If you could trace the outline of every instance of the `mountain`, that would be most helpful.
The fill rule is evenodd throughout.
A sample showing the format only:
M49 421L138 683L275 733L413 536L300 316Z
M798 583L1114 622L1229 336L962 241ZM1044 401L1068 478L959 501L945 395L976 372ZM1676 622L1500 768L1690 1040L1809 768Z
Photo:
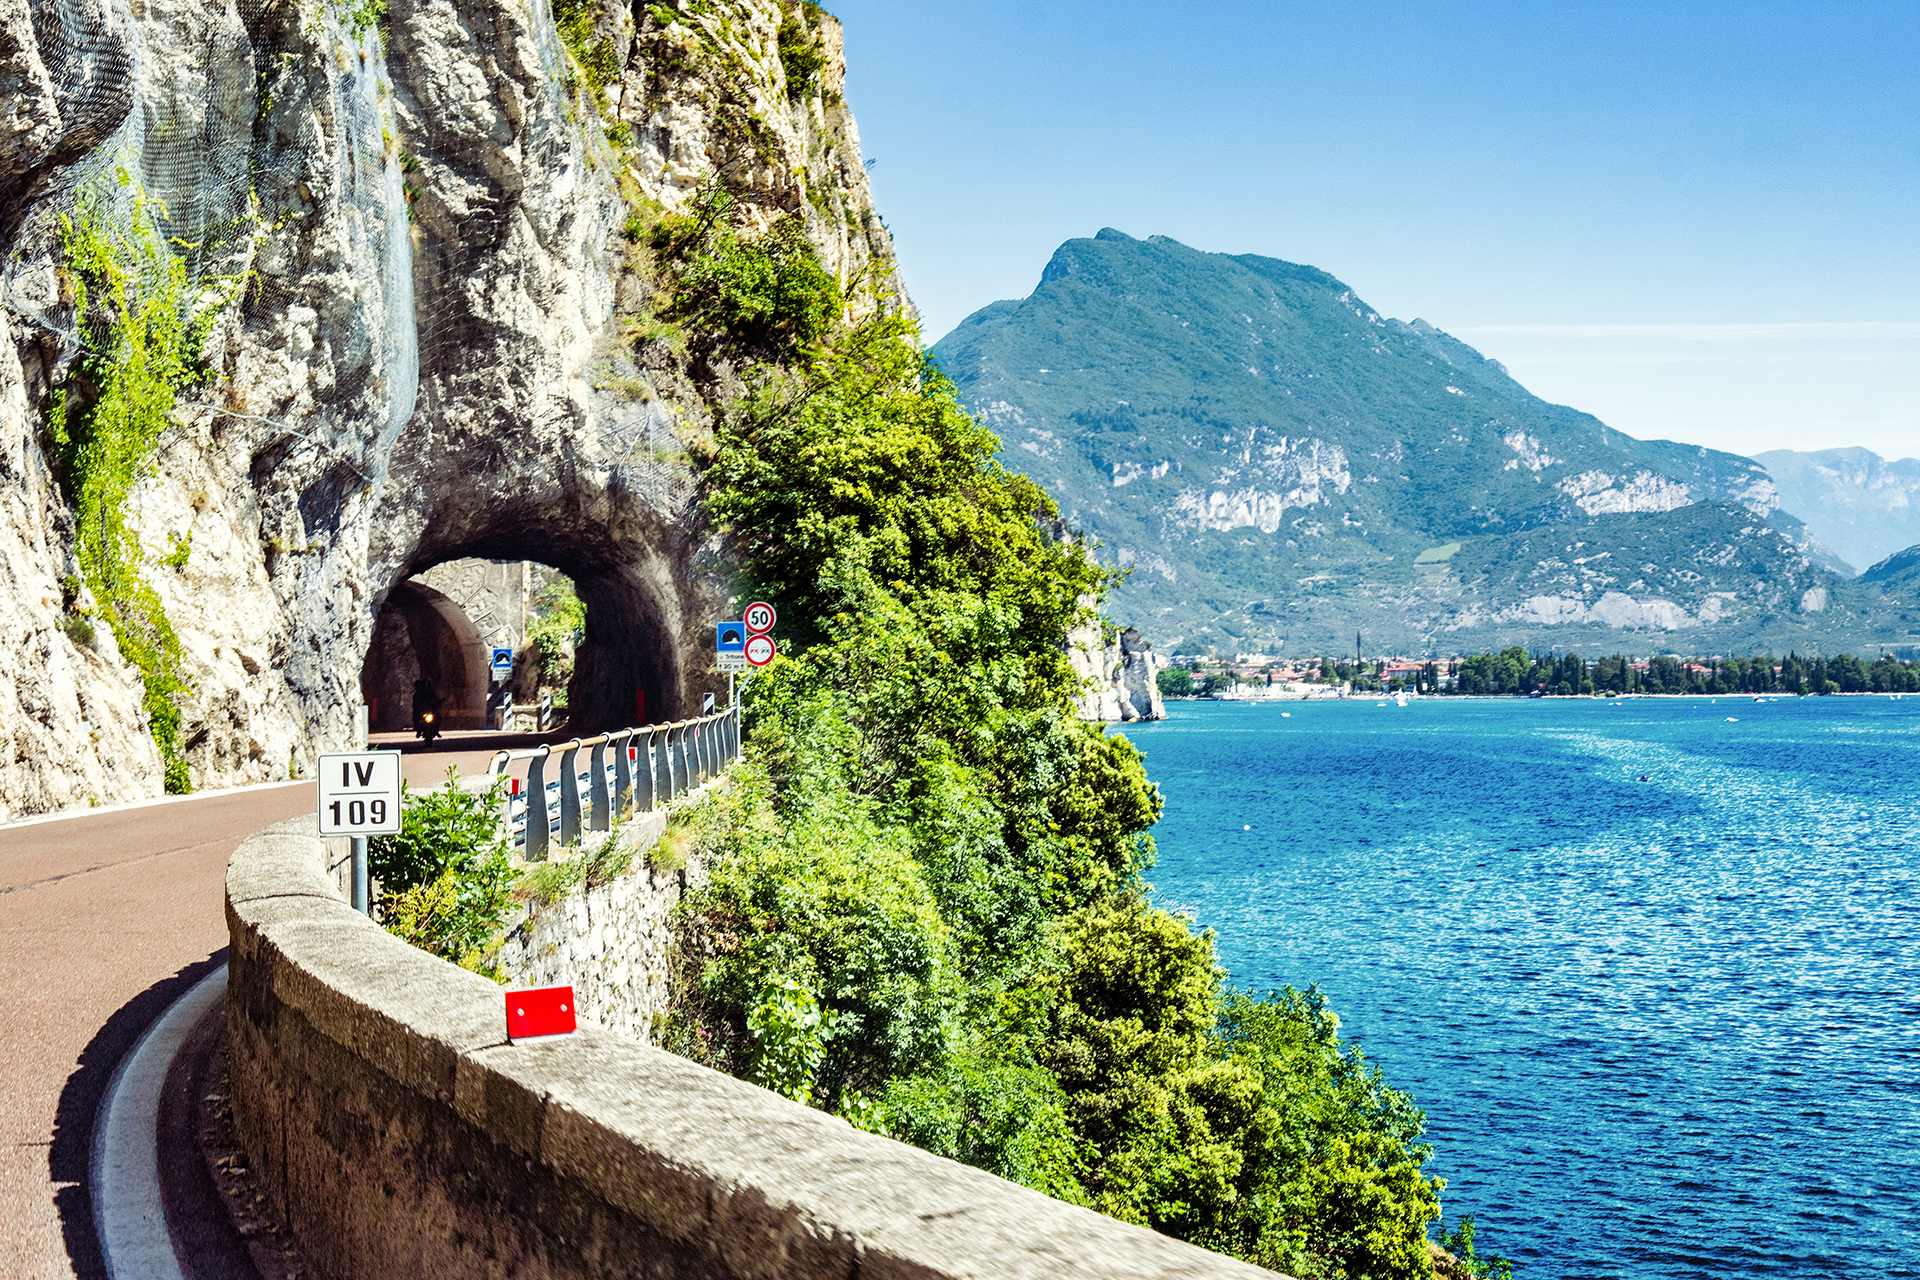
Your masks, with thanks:
M1869 565L1900 549L1920 542L1920 459L1887 460L1864 448L1853 447L1813 451L1776 450L1756 455L1755 460L1765 466L1776 483L1780 507L1802 520L1821 541L1854 565Z
M1508 643L1600 649L1716 649L1813 641L1910 643L1896 610L1778 507L1772 477L1754 460L1674 442L1634 440L1580 411L1538 400L1494 362L1425 322L1385 319L1326 271L1265 257L1204 253L1159 236L1142 241L1110 229L1060 246L1029 298L987 305L935 345L934 356L974 412L1003 435L1010 463L1030 472L1131 577L1114 595L1114 616L1142 627L1162 650L1345 651L1363 630L1369 651L1445 652Z
M1875 564L1861 574L1861 581L1877 584L1881 590L1898 601L1920 601L1920 545L1915 545L1898 552Z

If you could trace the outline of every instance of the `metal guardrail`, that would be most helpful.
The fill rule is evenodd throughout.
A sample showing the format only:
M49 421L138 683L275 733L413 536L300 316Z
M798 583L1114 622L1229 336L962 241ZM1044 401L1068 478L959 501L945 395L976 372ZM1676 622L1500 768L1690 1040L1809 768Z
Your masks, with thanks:
M569 742L497 753L489 765L489 777L500 777L514 760L530 761L524 790L515 778L503 804L502 825L528 862L546 859L550 844L571 845L586 831L610 831L615 814L655 810L714 777L740 753L739 708L731 707L713 714L668 724L623 729ZM554 761L556 777L548 778L549 761Z

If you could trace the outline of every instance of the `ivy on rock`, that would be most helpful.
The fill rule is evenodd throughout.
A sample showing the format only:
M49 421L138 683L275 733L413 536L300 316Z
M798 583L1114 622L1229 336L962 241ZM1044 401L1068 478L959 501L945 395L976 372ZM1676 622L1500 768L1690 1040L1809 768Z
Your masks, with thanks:
M191 690L181 643L146 572L146 553L126 514L127 499L149 463L180 390L201 376L200 353L218 311L232 295L231 288L213 289L214 300L195 303L183 261L165 248L150 211L151 201L123 166L108 181L83 187L72 211L60 217L64 283L72 298L82 347L65 385L53 391L48 408L48 428L58 469L76 511L76 556L97 610L112 629L120 650L142 673L145 714L165 768L165 789L177 793L191 789L187 765L181 754L178 695ZM185 543L176 541L169 563L185 563Z

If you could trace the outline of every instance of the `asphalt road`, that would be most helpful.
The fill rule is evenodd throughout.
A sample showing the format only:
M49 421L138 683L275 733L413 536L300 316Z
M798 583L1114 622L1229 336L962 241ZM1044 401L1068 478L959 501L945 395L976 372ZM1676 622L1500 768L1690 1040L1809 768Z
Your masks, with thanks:
M0 1018L0 1280L104 1280L87 1188L87 1165L95 1112L115 1067L159 1013L226 957L223 881L229 857L242 839L265 826L314 811L313 782L261 786L0 827L0 992L7 1004ZM445 739L437 751L408 750L402 769L410 785L442 782L450 760L467 775L483 771L500 735Z

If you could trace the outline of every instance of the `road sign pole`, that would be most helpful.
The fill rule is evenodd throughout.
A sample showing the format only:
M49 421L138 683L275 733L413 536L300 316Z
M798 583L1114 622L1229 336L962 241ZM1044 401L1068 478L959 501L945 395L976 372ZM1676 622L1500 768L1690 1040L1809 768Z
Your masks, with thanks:
M367 860L368 848L367 837L351 837L351 904L354 910L370 916L368 864Z

